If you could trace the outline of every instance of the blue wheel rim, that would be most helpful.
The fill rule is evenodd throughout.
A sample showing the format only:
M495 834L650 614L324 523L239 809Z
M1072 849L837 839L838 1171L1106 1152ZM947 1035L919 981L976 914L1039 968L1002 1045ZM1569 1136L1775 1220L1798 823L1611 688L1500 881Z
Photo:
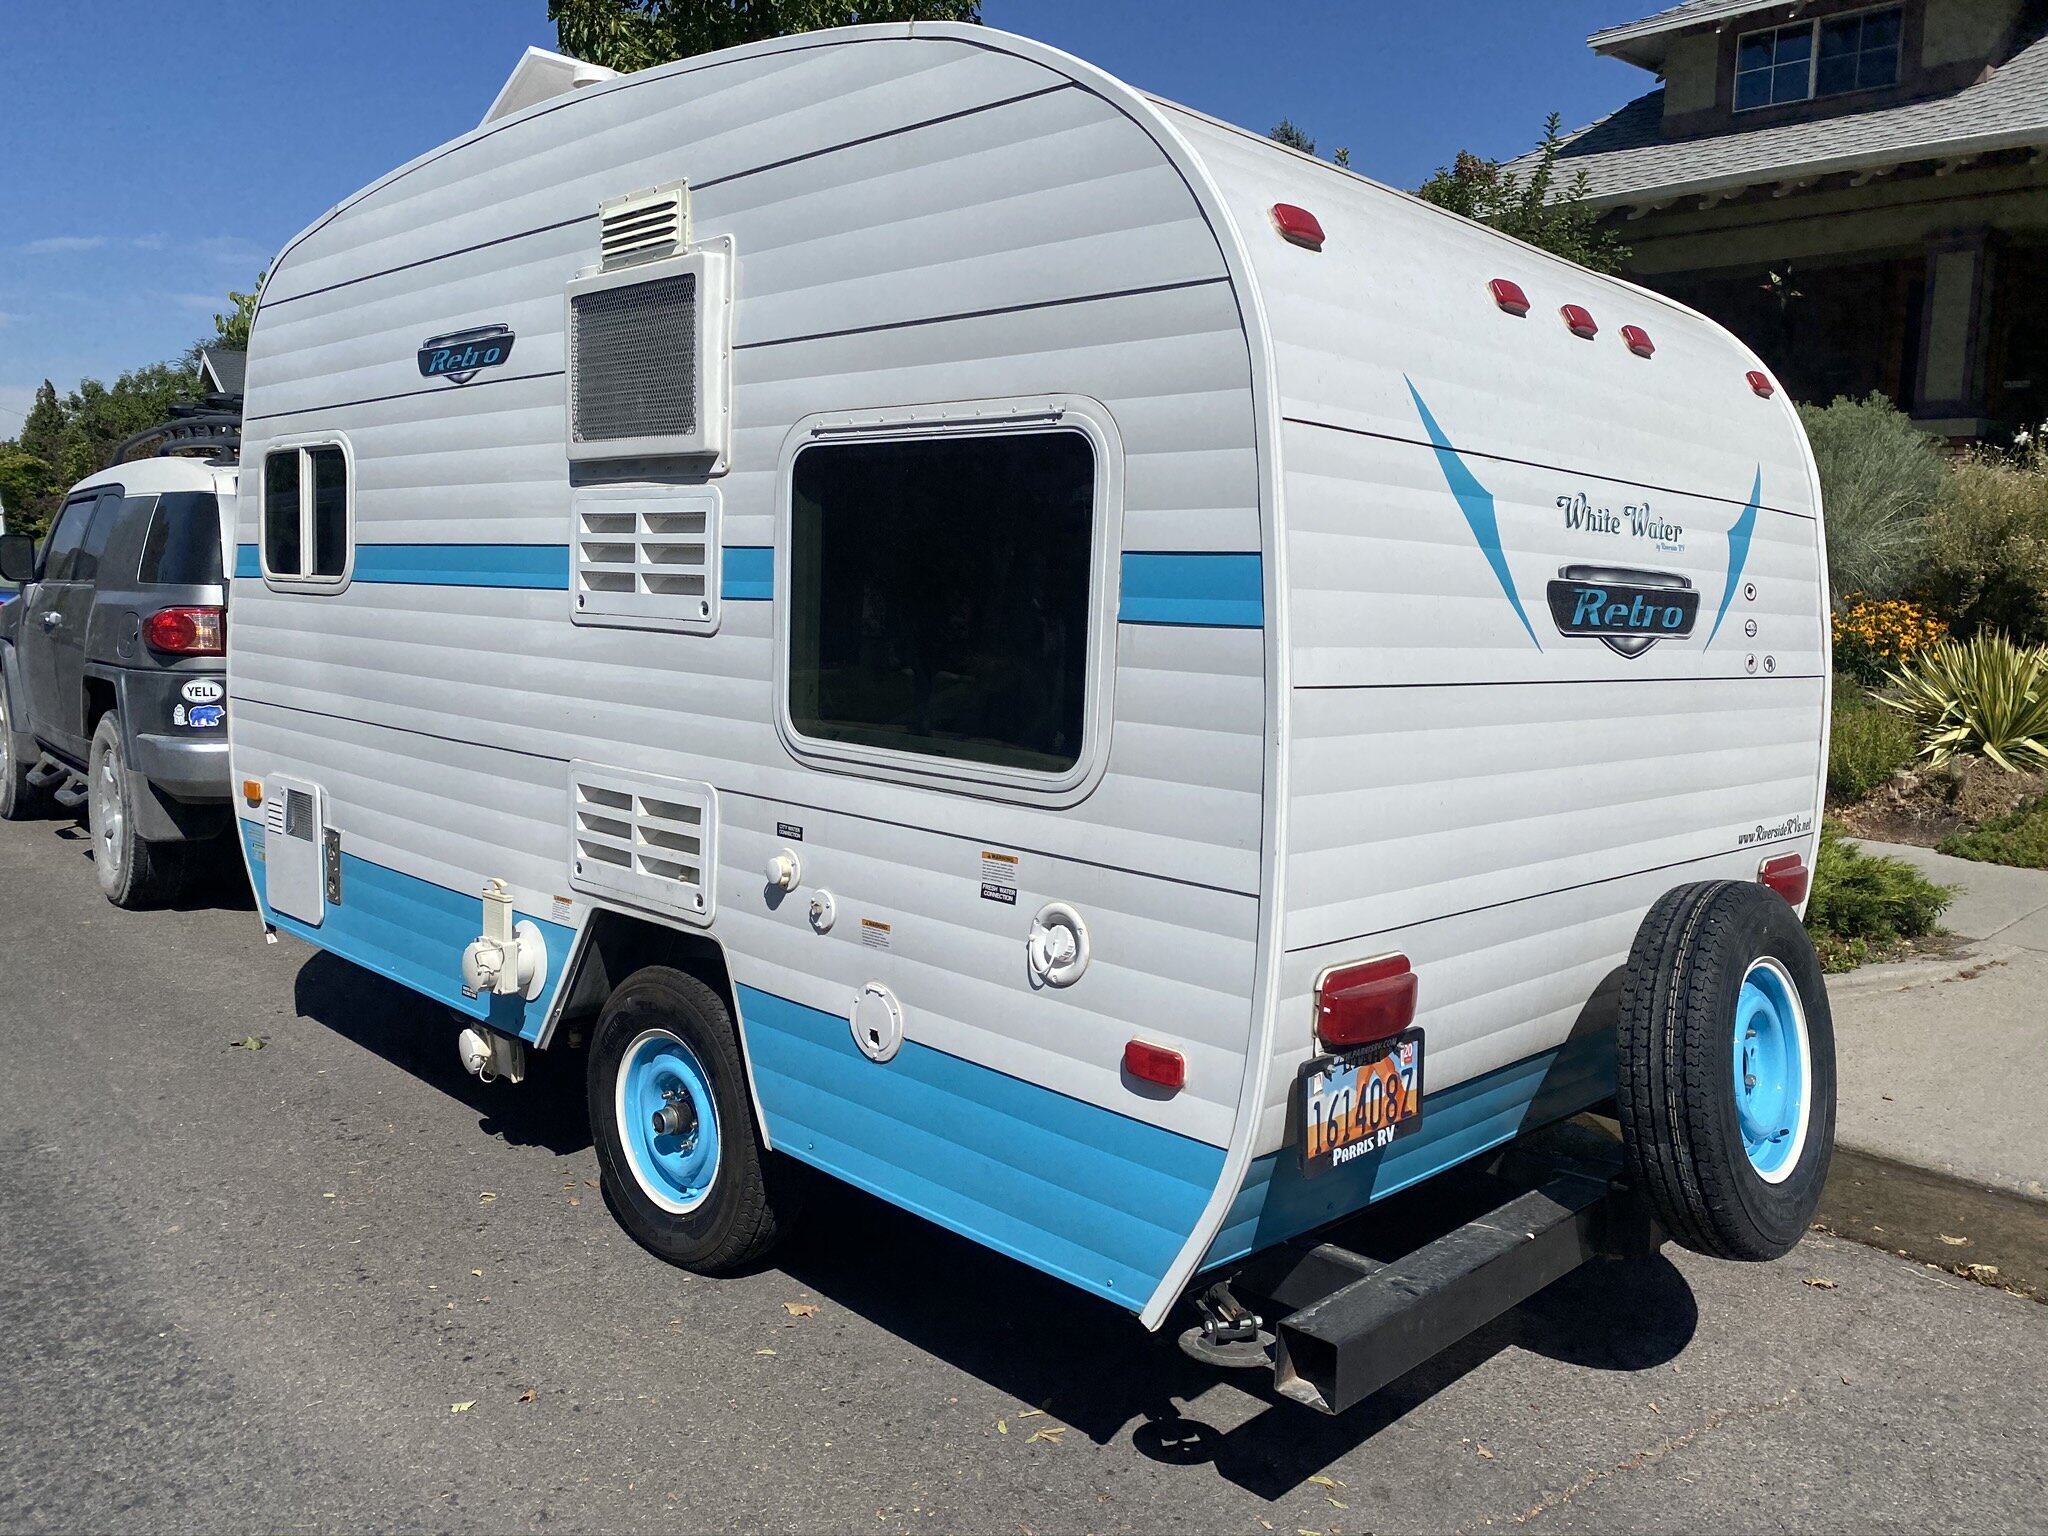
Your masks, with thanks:
M1770 1184L1784 1181L1800 1161L1809 1122L1812 1077L1809 1034L1796 986L1779 962L1766 956L1753 962L1744 976L1735 1011L1733 1076L1738 1125L1744 1152L1753 1170Z
M643 1032L626 1048L619 1070L616 1100L619 1133L637 1184L656 1205L677 1215L693 1211L708 1197L717 1178L719 1159L719 1125L708 1074L693 1049L671 1032L659 1029ZM680 1132L659 1131L655 1118L666 1110L680 1112L689 1124Z

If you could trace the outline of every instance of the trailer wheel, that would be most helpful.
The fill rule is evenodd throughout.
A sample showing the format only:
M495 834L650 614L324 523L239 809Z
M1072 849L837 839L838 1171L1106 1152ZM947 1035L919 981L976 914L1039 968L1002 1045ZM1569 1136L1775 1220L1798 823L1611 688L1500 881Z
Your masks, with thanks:
M183 888L187 865L185 844L152 842L139 835L132 799L132 780L126 768L119 715L110 711L101 717L91 742L88 773L87 818L99 887L110 902L123 909L139 910L174 900Z
M1636 935L1622 988L1618 1037L1619 1114L1633 1178L1674 1240L1695 1251L1728 1259L1763 1261L1781 1257L1799 1242L1816 1210L1831 1158L1835 1117L1835 1056L1830 1012L1817 955L1791 906L1758 883L1707 882L1674 889L1654 905Z
M696 978L670 967L652 966L633 973L611 994L595 1027L587 1059L587 1097L595 1147L613 1207L633 1237L657 1256L692 1271L713 1275L740 1268L766 1251L779 1235L764 1148L758 1135L731 1014L717 993Z

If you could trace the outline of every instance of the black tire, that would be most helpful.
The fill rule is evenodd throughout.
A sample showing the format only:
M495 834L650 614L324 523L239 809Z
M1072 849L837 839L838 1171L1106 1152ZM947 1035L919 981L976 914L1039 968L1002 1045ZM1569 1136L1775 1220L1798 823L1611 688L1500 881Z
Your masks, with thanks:
M731 1012L716 992L694 977L669 967L653 966L633 973L610 995L593 1032L587 1056L586 1093L594 1145L611 1206L634 1239L658 1257L692 1271L713 1276L742 1268L768 1251L782 1231L791 1193L760 1140ZM627 1077L630 1051L664 1049L662 1037L679 1041L693 1059L715 1110L716 1156L700 1195L687 1192L637 1167L627 1141L634 1131L623 1123L635 1095Z
M1618 1109L1632 1177L1672 1239L1695 1251L1729 1260L1767 1261L1783 1256L1801 1240L1817 1208L1832 1156L1835 1121L1835 1057L1830 1010L1818 958L1795 912L1783 899L1758 883L1710 882L1675 888L1655 904L1636 935L1622 988L1618 1034ZM1784 1130L1757 1136L1762 1167L1746 1148L1739 1094L1757 1093L1756 1071L1739 1090L1736 1079L1738 1004L1754 1023L1759 998L1773 1002L1766 1034L1796 1040L1802 1022L1805 1046L1804 1092L1778 1101L1778 1114L1752 1120L1758 1128L1783 1122ZM1753 977L1759 994L1743 1004L1744 981Z
M103 894L116 906L130 911L153 907L175 899L183 887L187 865L184 843L152 842L140 836L136 828L133 777L126 766L119 715L111 711L101 717L92 740L88 762L87 822L92 841L97 881Z
M47 797L28 783L28 775L38 756L33 747L33 738L24 732L17 732L8 705L4 676L0 676L0 821L26 821L42 815L48 807ZM0 656L0 668L4 668L4 656Z

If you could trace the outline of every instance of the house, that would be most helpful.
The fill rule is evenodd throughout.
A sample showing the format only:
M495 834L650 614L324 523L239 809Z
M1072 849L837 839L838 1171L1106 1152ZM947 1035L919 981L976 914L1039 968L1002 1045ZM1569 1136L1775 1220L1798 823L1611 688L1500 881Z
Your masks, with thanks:
M1765 0L1694 0L1592 36L1590 48L1658 75L1662 86L1572 137L1561 160L1565 176L1584 172L1590 201L1633 251L1625 274L1708 313L1749 341L1802 401L1884 391L1932 432L1957 440L1993 436L2048 417L2048 0Z

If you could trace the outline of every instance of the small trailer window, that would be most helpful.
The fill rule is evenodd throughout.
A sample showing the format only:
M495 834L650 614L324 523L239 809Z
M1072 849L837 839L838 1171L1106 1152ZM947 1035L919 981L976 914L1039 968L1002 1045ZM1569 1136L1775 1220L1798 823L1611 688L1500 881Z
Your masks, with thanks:
M262 492L263 570L270 584L300 588L340 587L349 575L352 550L352 505L348 454L342 445L329 443L280 448L265 455Z
M788 695L791 725L809 739L1049 773L1065 772L1079 762L1084 732L1095 515L1096 453L1088 438L1071 430L814 445L799 452L793 465L790 538Z

